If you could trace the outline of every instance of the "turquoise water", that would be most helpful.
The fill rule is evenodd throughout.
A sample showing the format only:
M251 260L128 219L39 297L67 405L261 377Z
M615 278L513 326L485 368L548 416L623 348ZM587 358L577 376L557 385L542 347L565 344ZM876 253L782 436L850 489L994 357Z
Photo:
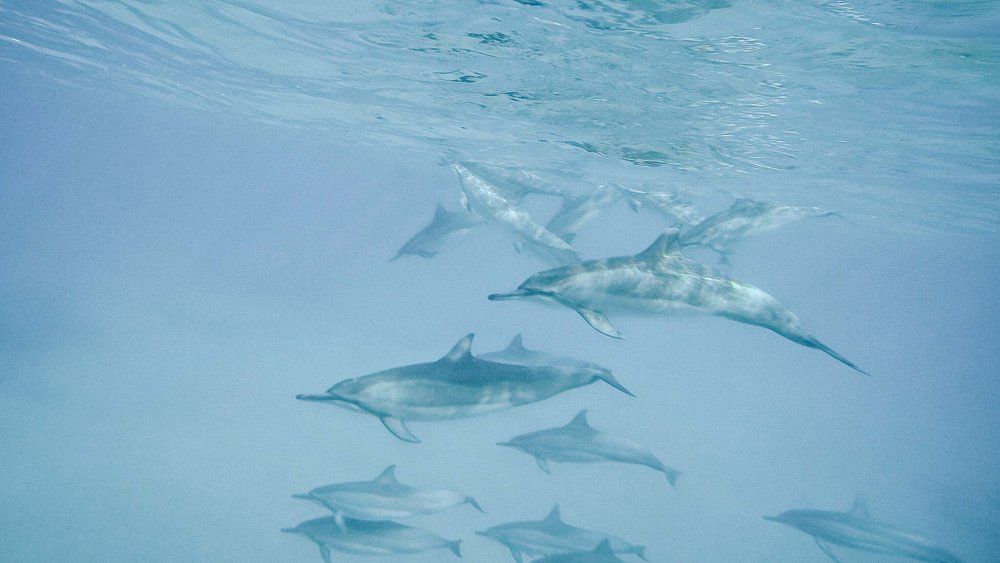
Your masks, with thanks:
M564 521L645 545L651 561L828 561L809 536L761 517L796 508L844 510L862 496L876 519L914 532L972 562L1000 559L1000 423L998 365L1000 243L1000 6L995 2L360 2L328 6L313 2L0 1L0 427L0 561L321 561L314 544L279 531L325 512L290 496L327 483L372 479L391 463L403 483L473 494L487 514L461 508L406 521L462 543L468 561L512 561L505 548L473 532L510 521L541 519L559 502ZM723 270L766 290L798 314L809 331L873 375L869 378L768 331L710 316L636 317L608 314L627 339L604 338L569 310L486 300L550 265L516 249L501 230L484 226L432 259L387 260L430 219L437 201L458 210L459 179L446 164L467 159L533 173L555 188L580 195L603 185L676 192L706 216L727 208L736 196L835 210L840 216L805 220L744 241ZM476 332L473 353L497 351L519 332L529 347L607 365L637 398L594 384L536 404L468 419L410 424L422 444L398 442L373 417L293 400L297 393L319 393L341 379L438 358L468 332ZM566 422L585 407L592 425L643 444L681 474L675 490L650 469L618 464L554 464L548 476L526 455L493 444ZM633 254L645 248L671 221L618 201L581 230L572 245L587 259ZM523 204L541 222L559 206L558 198L533 194ZM843 561L899 561L838 549ZM448 551L432 551L398 561L448 561ZM689 255L716 267L715 255L695 249ZM336 562L373 559L335 553Z

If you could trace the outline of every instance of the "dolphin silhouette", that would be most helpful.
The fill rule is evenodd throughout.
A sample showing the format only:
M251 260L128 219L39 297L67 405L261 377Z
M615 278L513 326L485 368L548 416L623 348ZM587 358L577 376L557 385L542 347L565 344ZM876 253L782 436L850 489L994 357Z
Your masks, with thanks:
M446 548L461 558L460 547L461 540L447 540L425 530L388 521L371 521L346 519L339 525L333 516L328 516L303 522L292 528L284 528L282 532L302 535L316 543L320 550L324 563L331 563L330 548L351 554L374 555L408 554L441 548Z
M409 255L431 258L435 256L451 242L469 234L473 228L483 222L482 218L476 214L465 212L450 212L438 203L431 222L405 242L396 255L390 261Z

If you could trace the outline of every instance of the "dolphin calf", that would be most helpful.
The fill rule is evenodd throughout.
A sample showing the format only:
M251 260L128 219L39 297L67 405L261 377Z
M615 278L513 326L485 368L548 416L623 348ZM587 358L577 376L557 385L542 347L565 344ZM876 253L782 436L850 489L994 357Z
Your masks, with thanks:
M463 195L463 206L468 210L477 212L486 221L500 227L515 236L516 242L523 243L527 249L547 262L558 264L568 264L580 262L579 256L567 242L534 221L528 212L518 206L508 198L495 186L487 182L460 164L454 164L453 168L458 174Z
M405 242L396 255L390 261L409 255L432 258L450 243L469 234L473 228L483 222L482 218L474 213L463 212L450 212L438 203L431 222Z
M508 547L514 559L519 563L523 563L525 557L544 556L588 550L606 540L614 553L631 553L645 560L645 547L632 545L620 538L599 532L584 529L565 524L561 519L558 503L553 508L547 517L539 521L522 521L499 525L476 533L492 539Z
M680 243L682 247L693 246L707 247L717 252L723 262L727 262L734 244L748 237L772 230L789 223L808 218L838 215L837 213L816 207L798 207L781 205L744 198L737 198L729 209L713 215L696 224L681 234Z
M839 561L830 548L831 544L858 550L908 558L913 560L940 563L961 563L960 559L949 551L931 544L928 540L915 534L873 521L868 512L865 501L858 499L848 512L840 512L805 509L790 510L776 516L765 516L764 519L785 524L812 536L821 550L835 562Z
M489 300L539 299L560 304L576 311L595 329L608 336L621 339L621 334L603 313L613 311L644 314L665 314L688 311L705 313L768 329L796 343L822 351L855 370L866 373L843 356L832 350L806 331L796 315L763 290L681 256L677 229L668 229L649 247L637 255L586 261L578 265L559 267L535 274L522 283L516 291L490 295Z
M447 490L417 489L399 483L395 476L395 465L390 465L377 478L371 481L341 483L315 488L305 494L297 494L292 497L314 502L332 511L337 523L344 529L344 517L359 520L387 520L428 514L467 504L482 512L481 506L471 497Z
M591 427L587 420L587 410L582 410L565 426L533 432L515 437L508 442L498 443L498 445L515 448L535 457L537 463L542 470L550 474L547 461L579 463L605 462L610 461L646 466L665 474L669 483L674 486L679 473L677 470L666 466L644 447L632 441L610 436Z
M320 395L298 395L296 399L328 403L371 414L379 418L387 429L399 439L410 442L420 442L406 427L405 421L426 421L458 419L540 401L571 389L587 385L600 380L627 394L633 395L606 370L567 366L532 366L497 363L476 358L470 353L474 334L469 334L458 342L445 356L434 362L409 365L341 381Z
M441 548L447 548L457 556L462 557L459 548L461 540L447 540L427 531L389 521L372 521L345 519L342 528L331 515L303 522L292 528L284 528L282 532L303 535L318 545L324 562L331 563L330 548L346 553L371 555L409 554Z
M610 540L604 539L593 551L584 551L565 553L547 556L536 560L532 563L614 563L619 562L623 563L625 561L615 556L610 544Z

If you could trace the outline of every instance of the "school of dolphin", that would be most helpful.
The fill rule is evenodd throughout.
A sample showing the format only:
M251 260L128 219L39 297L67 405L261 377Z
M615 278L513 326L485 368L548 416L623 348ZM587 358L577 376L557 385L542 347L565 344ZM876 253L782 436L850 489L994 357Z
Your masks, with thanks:
M680 194L604 185L586 194L571 194L526 171L473 162L452 163L459 182L461 210L449 211L439 203L429 224L408 240L391 260L407 256L432 258L484 224L509 234L517 251L529 253L553 267L528 277L516 290L487 296L494 301L521 300L544 301L574 310L596 331L613 338L623 338L606 314L666 315L678 312L699 312L765 328L793 342L820 351L857 372L868 373L806 331L797 315L764 290L681 254L688 247L713 249L725 265L742 239L806 218L837 216L836 212L810 207L795 207L739 198L727 209L705 218ZM600 381L620 392L633 395L608 369L591 362L528 349L518 334L505 350L472 355L473 334L466 335L439 359L397 367L338 382L323 393L298 395L296 399L334 405L376 417L398 439L415 444L420 441L407 424L464 418L533 403ZM444 548L461 557L460 542L395 521L467 505L482 511L472 496L444 489L419 489L398 482L392 465L373 480L330 484L293 496L322 506L330 514L281 530L306 537L317 545L325 563L331 563L331 550L355 554L404 554ZM839 561L831 546L931 562L958 563L957 556L915 534L872 520L862 499L847 513L798 508L767 519L810 534L819 548L834 561ZM476 533L504 545L518 563L573 563L623 561L615 554L630 554L645 560L645 548L609 534L566 524L557 504L545 518L500 524ZM671 487L682 473L668 466L642 445L592 427L584 409L567 423L517 436L496 444L531 455L542 471L551 472L550 463L616 462L641 466L663 473ZM633 210L649 209L672 224L649 247L636 255L584 260L572 246L577 232L604 210L622 200ZM520 202L528 195L561 198L562 205L545 225L537 222Z

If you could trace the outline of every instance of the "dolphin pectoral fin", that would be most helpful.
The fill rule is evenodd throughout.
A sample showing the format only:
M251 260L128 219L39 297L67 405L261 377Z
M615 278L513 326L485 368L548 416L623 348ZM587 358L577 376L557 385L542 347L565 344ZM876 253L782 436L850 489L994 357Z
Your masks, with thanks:
M462 557L460 550L460 546L461 540L452 541L448 542L447 547L452 553L458 557Z
M468 197L463 191L460 195L460 204L463 209L468 212L473 212L473 210Z
M826 545L818 538L814 537L814 539L817 545L830 559L836 563L842 563L832 552L830 548Z
M547 474L551 474L551 472L547 462L544 458L536 456L535 459L538 466L542 470Z
M524 563L523 558L521 552L512 547L508 549L510 549L511 554L517 563Z
M346 524L344 520L344 516L340 511L334 513L334 518L335 522L340 530L346 532Z
M618 339L623 339L624 337L610 322L603 314L597 311L584 308L575 309L593 329L607 336Z
M328 547L323 543L318 544L322 559L323 559L324 563L331 563L331 555Z
M416 436L411 433L402 420L387 416L379 417L384 426L396 437L401 440L412 443L419 443L420 441Z

